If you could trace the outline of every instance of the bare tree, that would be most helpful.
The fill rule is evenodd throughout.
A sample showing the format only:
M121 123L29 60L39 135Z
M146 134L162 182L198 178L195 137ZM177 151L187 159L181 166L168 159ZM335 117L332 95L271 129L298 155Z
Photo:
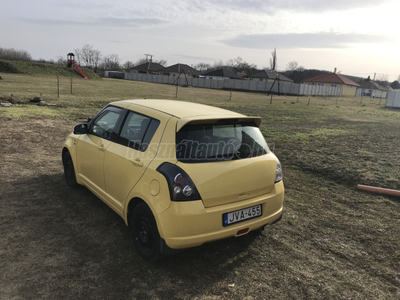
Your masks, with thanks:
M146 58L142 58L138 60L134 63L134 66L136 66L144 64L149 62L151 61L144 59ZM154 59L150 62L155 63L160 64L160 65L165 66L167 63L167 61L163 59L159 60L154 60Z
M297 61L291 61L287 64L287 68L286 69L290 71L295 71L297 69L298 65Z
M380 81L385 82L383 81L388 81L389 77L389 75L387 74L380 74L376 76L376 81Z
M271 52L272 58L270 58L270 70L275 71L277 70L277 57L276 48L273 49L275 50Z
M211 69L211 65L206 63L198 63L198 64L194 66L194 68L201 72L206 71L210 69Z
M116 71L120 70L121 67L119 63L119 58L117 54L109 54L111 55L106 55L102 60L101 66L103 70Z
M234 67L234 63L235 64L233 59L230 59L226 62L226 66L230 67Z
M251 64L245 61L244 60L244 59L240 57L236 57L238 58L228 60L226 65L233 68L235 72L243 72L247 74L251 74L252 73L257 72L257 67L255 64Z
M167 63L167 61L162 59L158 61L154 61L157 63L163 66L165 66Z
M61 55L57 56L57 59L56 64L63 65L65 65L66 67L67 63L67 58Z
M389 79L389 75L387 74L378 74L376 77L376 78L375 82L382 86L385 86L386 87L390 85Z
M238 57L236 57L236 58L228 60L226 64L228 66L232 67L236 67L240 65L247 64L243 59L244 58Z
M303 66L298 66L296 69L296 71L301 71L299 72L304 71L305 71L305 67Z
M93 53L93 62L92 60L93 66L92 65L94 72L97 72L99 65L101 61L102 56L100 51L98 50L94 50Z
M145 58L140 58L142 59L137 60L135 64L135 66L140 65L141 65L147 62Z
M222 60L218 61L215 61L213 65L212 66L213 69L218 69L224 66L224 64Z
M76 62L80 65L83 65L95 71L96 72L101 60L101 52L98 50L94 49L93 45L86 44L80 49L75 49L75 58Z
M30 54L27 51L23 50L19 50L12 48L8 49L4 48L0 48L0 59L11 60L24 61L28 61L32 60L32 58Z
M123 69L128 70L132 68L133 66L134 68L134 63L131 61L126 61L122 66Z

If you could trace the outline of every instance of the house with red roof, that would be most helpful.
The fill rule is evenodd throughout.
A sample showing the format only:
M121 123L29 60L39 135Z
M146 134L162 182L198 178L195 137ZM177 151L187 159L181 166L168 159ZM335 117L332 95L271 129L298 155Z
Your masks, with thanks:
M349 96L353 97L356 96L356 92L359 85L353 81L346 77L340 74L337 74L335 68L335 72L330 74L316 76L311 78L306 79L302 82L309 85L315 85L329 87L338 87L342 89L342 96Z

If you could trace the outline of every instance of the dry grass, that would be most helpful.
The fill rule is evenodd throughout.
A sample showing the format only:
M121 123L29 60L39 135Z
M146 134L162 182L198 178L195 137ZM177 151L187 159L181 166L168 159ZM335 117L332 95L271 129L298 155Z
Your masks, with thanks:
M64 76L68 77L81 78L81 76L75 68L69 68L65 65L53 64L41 62L27 61L4 60L0 59L0 73L7 73L6 76L10 73L22 74L39 77L48 76ZM100 79L100 77L92 71L86 68L81 68L82 72L90 79Z
M291 299L400 299L400 218L399 199L371 195L355 189L357 182L399 188L398 180L400 160L397 151L400 145L398 137L399 111L386 109L379 105L379 99L364 99L362 107L359 99L328 99L313 98L307 107L308 98L274 97L272 106L267 95L235 92L229 102L229 92L190 88L179 88L178 100L199 102L224 107L250 115L263 116L263 132L270 145L283 163L286 191L284 219L259 235L251 234L238 239L229 239L194 248L156 264L148 264L136 254L127 228L117 215L86 189L70 190L64 182L60 157L61 144L72 126L86 116L95 114L105 103L112 100L134 98L175 98L176 87L118 80L74 80L74 94L68 94L69 82L63 83L61 98L57 98L54 79L1 74L5 79L0 82L0 97L7 97L10 92L20 103L41 93L45 101L59 105L55 107L41 107L25 104L0 109L2 124L0 159L4 162L1 166L0 215L1 232L0 237L0 299Z

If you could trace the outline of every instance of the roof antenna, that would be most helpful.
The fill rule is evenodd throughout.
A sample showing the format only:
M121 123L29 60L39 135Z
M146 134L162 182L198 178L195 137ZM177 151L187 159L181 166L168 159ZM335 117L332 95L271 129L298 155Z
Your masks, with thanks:
M146 62L148 62L148 57L150 57L150 62L152 62L152 57L155 55L149 54L144 54L146 57Z

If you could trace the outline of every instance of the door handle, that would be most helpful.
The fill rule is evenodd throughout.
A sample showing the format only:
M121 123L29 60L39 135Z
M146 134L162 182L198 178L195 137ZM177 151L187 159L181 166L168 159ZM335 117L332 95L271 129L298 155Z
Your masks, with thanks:
M98 149L101 151L105 151L104 145L102 144L98 146Z
M139 158L135 158L137 159L132 159L131 162L135 165L141 167L143 166L143 164L140 160Z

